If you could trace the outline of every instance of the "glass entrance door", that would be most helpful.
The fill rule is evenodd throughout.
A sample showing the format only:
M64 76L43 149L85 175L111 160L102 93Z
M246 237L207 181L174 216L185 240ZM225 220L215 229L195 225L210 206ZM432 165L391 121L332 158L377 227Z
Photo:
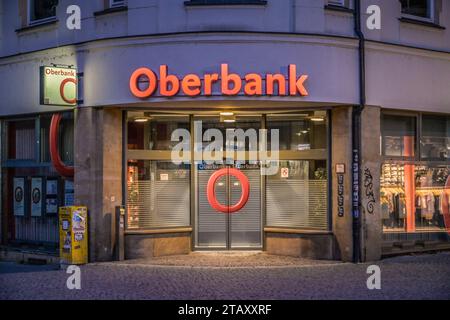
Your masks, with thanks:
M202 164L198 166L197 174L198 188L197 240L195 245L199 248L234 249L247 248L262 248L261 219L261 178L259 165L241 164L236 163L233 165L209 165ZM224 173L231 168L237 169L241 171L247 179L249 186L249 196L244 206L240 209L234 212L229 211L223 212L214 208L208 200L207 193L207 188L212 175L219 170L225 169ZM215 197L218 203L229 208L238 203L242 195L242 184L245 183L229 173L217 179L214 184Z
M196 166L196 232L195 247L201 249L262 249L262 223L261 200L262 181L259 164L251 164L245 161L239 161L235 160L230 163L222 164L211 164L201 163ZM216 117L202 118L202 135L209 128L219 129L226 138L226 129L253 129L257 131L261 126L261 119L257 117L244 117L233 123L222 122ZM248 199L242 207L235 211L225 210L221 211L214 207L209 200L207 195L208 183L213 188L215 201L223 207L230 208L240 202L243 192L243 184L248 183ZM223 173L220 177L212 183L211 176L218 173ZM231 173L234 169L243 174L240 179ZM224 149L227 142L224 141Z

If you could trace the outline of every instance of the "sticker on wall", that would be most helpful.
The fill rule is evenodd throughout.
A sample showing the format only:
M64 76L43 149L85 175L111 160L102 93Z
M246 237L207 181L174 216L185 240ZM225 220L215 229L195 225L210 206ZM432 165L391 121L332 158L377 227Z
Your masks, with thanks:
M169 174L165 173L161 173L163 174L160 174L160 180L163 181L168 181L169 179Z
M282 168L281 169L281 178L288 178L289 176L289 169L290 168L284 167Z

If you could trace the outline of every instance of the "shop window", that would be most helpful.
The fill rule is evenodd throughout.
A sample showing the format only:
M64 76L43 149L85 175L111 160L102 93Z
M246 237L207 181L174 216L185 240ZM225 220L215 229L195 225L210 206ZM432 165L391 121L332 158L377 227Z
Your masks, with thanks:
M176 165L169 161L153 161L141 160L139 161L131 160L128 162L127 195L127 229L142 229L172 227L190 226L190 165Z
M423 115L422 120L421 147L421 158L425 160L450 160L450 116L430 115Z
M317 115L314 113L310 113L286 115L267 115L267 129L279 129L279 149L283 150L300 151L314 149L327 149L327 126L326 111ZM270 145L270 133L268 136L268 142Z
M401 4L401 11L403 16L409 18L417 19L421 20L434 21L435 17L435 0L400 0Z
M381 205L383 228L385 232L395 231L399 232L432 231L444 231L450 227L450 221L446 221L449 215L450 193L450 166L401 164L385 163L382 168L381 187Z
M8 160L35 160L36 156L36 143L35 121L34 119L30 120L7 121L8 127L7 141L8 151Z
M43 22L56 19L56 8L58 4L58 0L28 0L29 18L29 22L30 24Z
M279 162L279 172L275 175L267 176L266 183L266 206L267 218L266 225L272 227L289 227L311 229L328 230L328 214L327 195L328 185L326 160L315 160L311 161L303 160L286 160Z
M382 117L382 155L390 157L415 157L416 151L416 117L412 116L403 116L384 114Z
M171 134L175 129L182 128L189 130L189 116L159 115L145 115L142 113L134 112L129 112L128 123L128 149L160 150L172 150L172 148L180 142L175 141L171 141Z

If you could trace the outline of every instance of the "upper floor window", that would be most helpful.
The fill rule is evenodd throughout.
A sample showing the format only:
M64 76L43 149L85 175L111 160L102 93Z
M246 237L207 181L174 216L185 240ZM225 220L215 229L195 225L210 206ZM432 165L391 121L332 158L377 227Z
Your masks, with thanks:
M43 22L57 18L56 17L56 8L58 4L58 0L28 0L28 11L29 9L28 15L30 24Z
M328 5L344 6L345 6L345 0L328 0Z
M401 4L402 15L406 17L410 17L414 19L418 19L421 20L434 22L435 18L435 0L400 0Z
M110 0L110 8L112 8L124 6L126 5L126 0Z

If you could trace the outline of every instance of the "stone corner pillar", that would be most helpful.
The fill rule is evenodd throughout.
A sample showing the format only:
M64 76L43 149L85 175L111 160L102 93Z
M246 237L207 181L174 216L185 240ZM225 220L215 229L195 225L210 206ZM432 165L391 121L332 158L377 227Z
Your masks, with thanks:
M361 217L361 257L363 262L374 261L381 259L382 233L382 219L380 201L380 188L381 166L380 144L381 128L380 108L376 107L366 106L362 112L361 123L361 169Z
M330 178L332 181L332 185L330 193L330 197L332 197L332 229L336 242L335 254L337 259L347 262L352 261L353 257L352 218L352 106L334 107L331 112L331 169ZM345 174L338 174L336 171L336 165L344 165ZM342 175L342 183L338 183L339 175ZM342 192L339 196L339 188L343 188ZM340 206L339 200L343 201Z
M122 112L118 109L99 109L87 107L81 107L76 110L75 117L75 175L74 179L75 195L75 204L87 206L88 210L88 222L89 236L88 241L90 262L101 261L110 261L114 258L115 228L115 207L122 204Z

